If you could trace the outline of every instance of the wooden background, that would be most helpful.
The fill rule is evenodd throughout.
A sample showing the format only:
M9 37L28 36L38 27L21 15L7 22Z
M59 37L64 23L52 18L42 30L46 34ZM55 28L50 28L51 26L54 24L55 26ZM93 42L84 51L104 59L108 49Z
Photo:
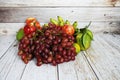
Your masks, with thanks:
M120 80L120 0L0 0L0 80ZM40 24L44 23L49 22L49 18L56 18L58 15L63 17L64 19L68 19L72 22L74 21L78 21L79 23L79 28L83 27L89 23L89 21L93 21L90 27L94 34L94 41L93 41L91 46L87 51L83 51L79 53L76 57L76 60L71 62L60 64L55 67L50 65L46 65L46 64L39 67L36 66L35 60L30 61L29 64L25 65L17 55L18 50L16 49L18 48L13 46L18 43L17 42L15 38L16 33L19 28L24 26L24 22L27 17L35 17L42 23Z

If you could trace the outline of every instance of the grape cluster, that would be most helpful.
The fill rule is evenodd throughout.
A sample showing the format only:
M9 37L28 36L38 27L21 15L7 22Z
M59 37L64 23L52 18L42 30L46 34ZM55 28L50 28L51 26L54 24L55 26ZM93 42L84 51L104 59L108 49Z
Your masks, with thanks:
M47 63L54 65L54 66L60 63L67 62L73 60L75 60L76 53L75 49L73 45L74 41L74 36L69 35L65 33L62 31L62 27L59 27L50 23L49 22L48 27L43 27L42 30L38 30L35 32L23 37L20 42L19 45L19 50L18 55L21 56L22 60L27 64L31 59L35 58L37 62L37 66L39 66L43 64L49 64Z

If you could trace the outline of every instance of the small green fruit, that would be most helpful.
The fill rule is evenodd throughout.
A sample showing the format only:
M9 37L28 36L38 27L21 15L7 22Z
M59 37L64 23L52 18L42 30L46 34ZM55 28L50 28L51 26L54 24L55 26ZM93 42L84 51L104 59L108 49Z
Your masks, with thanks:
M80 51L80 47L78 43L74 43L73 45L76 49L76 53L79 53Z

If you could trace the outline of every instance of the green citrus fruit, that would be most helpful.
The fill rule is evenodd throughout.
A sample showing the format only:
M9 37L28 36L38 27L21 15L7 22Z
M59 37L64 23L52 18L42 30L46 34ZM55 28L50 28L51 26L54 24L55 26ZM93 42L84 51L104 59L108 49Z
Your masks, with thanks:
M75 47L76 51L76 53L79 53L80 51L80 47L78 43L74 43L73 46Z

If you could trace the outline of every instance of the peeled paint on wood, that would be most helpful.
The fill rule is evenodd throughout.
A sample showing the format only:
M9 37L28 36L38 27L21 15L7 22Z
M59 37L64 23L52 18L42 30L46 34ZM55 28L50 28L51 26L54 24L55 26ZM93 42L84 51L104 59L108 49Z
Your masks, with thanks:
M120 0L30 0L32 1L26 0L13 0L15 1L11 0L1 0L0 3L0 7L37 7L35 6L39 7L37 6L42 7L64 7L65 6L66 7L71 6L69 7L73 6L78 7L84 6L87 7L85 6L92 7L90 6L94 7L99 6L97 7L102 6L114 6L112 5L116 6L120 6Z
M102 32L107 33L114 33L119 34L120 30L120 26L119 28L120 24L120 22L119 21L115 21L105 22L107 21L99 22L95 22L93 21L90 26L89 29L94 33L92 34L100 33L104 33ZM15 36L17 31L21 28L24 27L25 23L0 23L0 35L6 35L6 36L10 35L14 35ZM82 22L78 22L78 28L82 28L86 26L89 22L90 21L86 22L88 21L83 22L85 21L80 21ZM42 26L44 23L41 23Z
M120 8L86 8L82 7L84 8L0 8L0 22L2 22L11 23L9 22L16 23L14 22L18 23L22 23L26 21L24 20L29 17L33 17L37 18L39 22L45 22L43 23L49 22L49 19L52 18L57 18L58 15L64 18L65 19L73 22L74 21L79 21L77 22L84 21L120 21L120 17L119 14Z

